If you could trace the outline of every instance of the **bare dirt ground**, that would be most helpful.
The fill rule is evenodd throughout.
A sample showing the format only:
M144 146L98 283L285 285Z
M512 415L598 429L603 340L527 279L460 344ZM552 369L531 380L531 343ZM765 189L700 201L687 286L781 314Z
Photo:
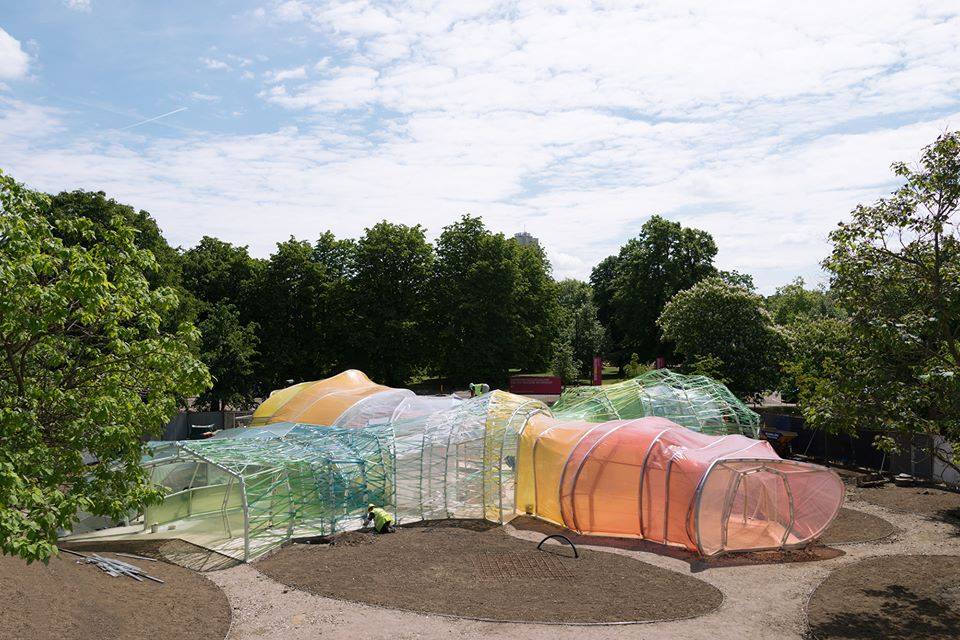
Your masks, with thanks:
M395 534L383 535L348 533L350 544L340 544L336 537L331 545L289 545L253 564L258 571L281 583L322 596L386 607L485 619L577 623L665 620L699 616L717 608L723 599L719 590L704 581L628 557L586 549L576 559L569 548L552 547L539 552L535 544L506 534L500 527L484 531L467 526L431 526L401 527ZM358 536L363 536L367 544L359 544Z
M843 508L820 541L828 545L878 541L893 534L896 529L891 523L878 516L848 508Z
M860 496L863 500L886 508L893 511L917 514L940 519L960 526L960 494L932 487L917 486L911 487L899 487L889 484L881 487L864 489L859 490Z
M382 638L386 639L509 638L520 640L611 639L680 640L805 639L808 635L806 603L818 586L834 571L868 558L901 555L947 555L960 557L960 538L951 524L913 514L894 512L858 499L860 490L850 489L847 508L888 521L895 529L891 535L875 541L830 542L845 554L817 561L729 566L691 563L688 558L674 557L655 545L641 549L587 546L587 550L624 556L708 582L724 594L720 608L693 619L624 626L565 626L480 622L351 603L288 587L246 565L206 574L223 587L233 607L234 621L230 636L232 640L276 639L283 640ZM541 541L544 533L508 526L504 529L512 536L534 543ZM904 608L904 625L911 625L911 608ZM855 522L843 537L856 532ZM868 518L873 524L876 533L882 526ZM617 585L612 583L607 591L617 590ZM367 550L371 545L360 545L357 549ZM644 591L634 597L644 598Z
M47 565L36 563L29 565L17 558L0 555L0 592L4 600L0 606L0 639L71 640L94 638L106 640L129 640L133 638L149 638L153 640L220 640L227 634L231 617L227 598L218 586L194 571L167 562L148 562L102 553L105 557L112 557L137 566L166 583L138 582L128 577L112 577L92 565L76 564L77 557L66 554L51 559Z
M952 640L960 636L960 590L956 578L960 570L960 556L925 556L891 555L865 559L843 567L832 573L814 593L809 604L809 622L812 635L819 640L906 640L920 637L930 640Z

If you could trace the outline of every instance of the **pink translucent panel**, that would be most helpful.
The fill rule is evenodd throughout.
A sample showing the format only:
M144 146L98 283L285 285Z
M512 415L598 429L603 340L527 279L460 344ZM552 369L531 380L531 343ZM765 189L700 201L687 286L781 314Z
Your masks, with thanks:
M741 550L776 548L788 543L788 530L791 524L791 506L784 479L781 475L760 468L740 473L735 481L736 487L731 502L727 505L728 515L726 522L724 550L732 551Z
M571 456L561 492L561 501L565 524L569 527L588 534L627 536L639 536L638 497L640 475L644 454L652 434L628 429L628 423L611 423L601 432L595 431L581 442Z
M826 470L814 470L808 471L799 469L791 473L787 473L786 477L793 499L795 521L791 534L800 542L806 542L821 535L836 516L843 501L845 489L843 483L837 475Z
M534 514L585 534L643 538L712 555L720 552L773 548L802 544L819 535L835 516L843 497L843 486L834 472L814 465L781 460L767 443L738 435L712 436L688 430L661 418L645 418L636 420L599 423L568 422L549 419L538 421L532 448L532 483L535 488Z

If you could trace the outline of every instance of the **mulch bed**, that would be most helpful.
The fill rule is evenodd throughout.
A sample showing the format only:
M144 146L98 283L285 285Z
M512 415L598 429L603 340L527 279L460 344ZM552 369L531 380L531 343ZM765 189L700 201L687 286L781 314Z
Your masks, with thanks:
M569 547L549 546L538 552L536 544L511 537L498 528L468 523L401 528L394 534L376 536L368 533L370 544L289 545L257 561L254 566L274 580L318 595L399 609L485 619L561 623L594 623L672 619L699 616L716 609L722 601L720 590L700 580L614 553L581 550L579 559L573 558Z
M0 617L0 638L30 638L48 640L76 640L80 638L96 638L100 640L148 638L152 640L218 640L224 637L230 625L231 611L226 597L219 587L195 572L167 562L150 562L116 556L110 553L99 553L138 566L154 577L164 580L165 585L148 581L138 582L128 577L112 577L92 565L76 564L79 558L64 553L45 564L35 562L29 565L17 558L0 555L0 591L4 600Z
M876 516L852 509L842 508L837 517L821 538L821 542L825 544L844 544L874 541L884 538L895 532L895 527L887 521Z
M960 590L956 578L960 570L960 556L923 556L895 555L867 559L835 570L815 591L808 606L808 624L812 636L820 640L903 640L917 638L932 640L956 640L960 627Z
M932 487L915 486L911 487L900 487L893 485L886 485L878 488L866 488L858 490L858 496L865 501L896 511L918 514L932 517L960 524L960 494Z

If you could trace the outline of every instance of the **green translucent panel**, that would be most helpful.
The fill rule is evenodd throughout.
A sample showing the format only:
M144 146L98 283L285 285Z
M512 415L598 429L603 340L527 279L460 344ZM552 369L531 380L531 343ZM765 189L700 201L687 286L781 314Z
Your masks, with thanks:
M596 387L577 387L566 390L551 409L557 418L570 420L577 419L598 422L621 419L633 419L648 416L659 416L696 431L711 434L738 433L756 438L759 434L760 417L732 394L726 386L705 376L690 376L674 373L666 368L649 372L624 382Z
M237 558L248 560L296 535L326 534L358 526L368 503L389 504L393 498L393 438L390 426L372 426L360 430L298 425L281 434L265 432L257 436L190 441L152 447L144 462L153 480L171 492L163 502L145 510L145 526L173 524L180 537Z

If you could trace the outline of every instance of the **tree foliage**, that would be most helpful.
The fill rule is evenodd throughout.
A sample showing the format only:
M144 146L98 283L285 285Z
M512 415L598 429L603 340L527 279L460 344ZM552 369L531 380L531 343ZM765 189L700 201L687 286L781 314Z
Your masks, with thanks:
M799 277L790 283L777 288L774 294L766 298L765 304L775 323L782 326L789 325L799 320L826 317L836 317L839 312L835 305L830 292L824 288L806 289L804 279Z
M259 357L260 327L252 318L250 301L251 289L261 266L260 262L251 258L246 247L233 245L211 237L204 237L197 245L183 253L180 267L182 288L193 298L192 306L196 310L198 327L202 336L200 356L212 375L213 386L199 398L199 403L208 405L216 411L227 405L246 408L253 402L256 366Z
M577 378L590 378L594 356L601 355L606 343L606 331L599 321L597 309L593 302L592 288L588 283L573 279L566 279L557 283L560 329L558 335L558 342L569 342L569 350L572 354Z
M516 279L512 299L514 313L512 317L514 353L510 362L511 366L527 371L540 371L547 366L552 353L552 345L560 331L560 306L557 294L557 283L552 279L550 263L541 247L535 244L522 245L510 238L507 243L512 253L516 271Z
M785 350L785 340L763 307L761 298L738 286L728 284L718 277L703 280L687 290L679 292L665 307L659 321L665 339L674 341L677 351L684 356L686 366L710 367L720 379L727 381L732 391L742 397L755 397L766 391L776 388L779 375L779 365Z
M945 133L924 150L916 166L898 163L892 169L904 183L889 196L870 206L857 206L848 222L842 223L829 235L834 249L823 265L831 273L831 291L846 318L842 358L830 361L801 390L805 415L811 423L828 429L889 428L940 435L955 446L960 440L960 240L958 234L960 191L960 133ZM939 456L956 467L958 460L956 451Z
M657 320L669 300L676 294L717 273L712 263L718 249L711 236L703 231L682 226L659 216L652 216L643 226L638 236L625 244L617 256L608 258L595 268L591 277L600 320L611 323L612 355L621 366L627 354L637 353L642 360L651 360L661 355L668 355L669 346L661 343Z
M572 384L577 382L579 372L573 349L572 338L570 334L570 327L564 327L552 345L549 367L551 372L556 376L560 377L563 384Z
M522 246L513 240L487 230L481 219L467 215L457 222L444 228L436 243L436 257L431 287L432 295L431 321L433 329L436 367L449 381L457 383L483 381L496 385L504 383L511 368L538 370L548 365L557 331L559 306L556 297L555 284L550 277L550 265L538 246Z
M200 358L211 374L212 386L198 398L199 405L206 404L214 410L221 410L227 405L237 408L251 406L254 386L253 374L259 347L259 327L255 322L243 323L239 309L233 304L222 302L206 306L198 325L201 336Z
M193 327L184 323L174 331L162 330L163 320L175 311L179 300L169 287L151 287L148 275L156 272L157 262L151 251L138 246L138 228L121 213L93 219L52 206L49 200L0 174L0 471L0 551L30 560L45 559L55 552L57 528L68 527L79 511L119 518L158 496L139 464L145 435L155 435L176 409L178 398L202 391L209 382L208 374L193 352L199 335Z
M402 386L415 371L425 366L430 343L426 329L430 281L433 268L433 250L425 237L425 230L418 225L411 227L383 221L366 230L352 254L351 273L349 289L350 309L356 327L352 336L351 364L389 385Z
M257 377L262 386L261 393L284 386L290 378L295 381L315 380L334 370L343 359L343 348L346 338L345 318L337 305L347 284L346 267L335 263L337 259L346 259L350 252L343 249L340 242L327 235L318 240L316 246L293 238L278 244L275 252L258 272L251 284L250 308L253 319L260 327L260 355Z

